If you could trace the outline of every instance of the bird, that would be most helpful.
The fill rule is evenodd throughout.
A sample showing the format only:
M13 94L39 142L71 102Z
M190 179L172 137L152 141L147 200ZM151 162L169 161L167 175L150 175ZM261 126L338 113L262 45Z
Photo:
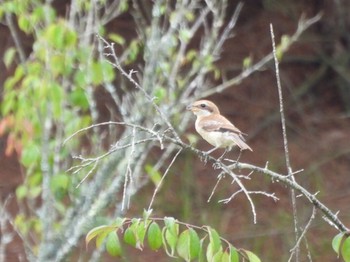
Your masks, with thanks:
M219 148L225 148L225 152L220 158L228 151L232 150L233 146L239 146L241 153L243 149L253 151L245 141L243 136L244 134L226 118L220 114L219 108L212 102L208 100L199 100L187 106L186 109L193 112L194 115L196 115L195 128L197 132L201 135L201 137L214 147L214 148L205 153L209 154Z

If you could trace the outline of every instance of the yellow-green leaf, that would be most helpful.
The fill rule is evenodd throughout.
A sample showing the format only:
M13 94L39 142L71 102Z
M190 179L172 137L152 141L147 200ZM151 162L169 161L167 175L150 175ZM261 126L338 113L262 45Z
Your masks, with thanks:
M159 171L155 170L153 166L148 164L145 166L145 170L147 174L148 174L152 181L156 186L158 185L161 179L161 173Z
M239 255L235 247L231 245L229 247L229 262L239 262Z
M13 48L8 48L5 53L4 56L3 60L6 67L8 68L12 63L16 54L16 49L12 47Z
M180 257L181 257L187 261L191 261L199 256L200 248L200 241L198 236L196 232L191 227L190 229L183 231L180 235L177 244L177 251Z
M21 157L21 163L26 167L28 167L37 163L39 160L41 156L41 154L39 146L33 142L31 142L23 149Z
M114 33L110 33L109 35L108 33L108 37L114 42L120 45L124 45L125 44L125 40L121 35Z
M27 186L23 185L21 185L17 187L16 190L16 198L19 200L21 200L26 197L28 193L28 189Z
M108 253L112 256L121 256L122 252L122 250L118 235L117 235L116 231L113 231L108 234L106 242L106 249Z
M258 256L257 256L252 252L248 250L242 250L246 255L249 262L261 262L261 261Z
M342 244L341 249L341 253L343 258L345 262L350 262L350 237L347 237Z
M338 234L333 238L332 243L332 247L333 249L337 254L339 257L339 253L341 245L342 240L344 236L344 233L342 232Z
M110 232L116 229L114 226L101 225L103 226L99 226L92 229L88 232L85 238L85 241L86 245L94 238L100 234L107 231L108 232Z

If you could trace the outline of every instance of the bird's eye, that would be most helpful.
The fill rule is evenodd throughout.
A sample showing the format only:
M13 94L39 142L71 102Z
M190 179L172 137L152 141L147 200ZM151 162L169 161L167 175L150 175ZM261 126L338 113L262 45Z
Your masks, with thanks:
M200 107L205 108L206 106L206 104L202 103L204 104L200 104Z

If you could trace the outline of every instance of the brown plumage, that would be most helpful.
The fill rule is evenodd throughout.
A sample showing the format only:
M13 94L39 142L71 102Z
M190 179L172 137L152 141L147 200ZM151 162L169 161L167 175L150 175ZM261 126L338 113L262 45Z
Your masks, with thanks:
M236 127L226 118L220 114L218 107L212 102L207 100L199 100L188 106L186 110L191 110L197 117L195 124L196 131L204 138L207 142L215 147L211 152L218 148L224 148L227 150L231 150L233 146L237 145L241 150L247 149L252 151L252 149L245 143L244 134Z

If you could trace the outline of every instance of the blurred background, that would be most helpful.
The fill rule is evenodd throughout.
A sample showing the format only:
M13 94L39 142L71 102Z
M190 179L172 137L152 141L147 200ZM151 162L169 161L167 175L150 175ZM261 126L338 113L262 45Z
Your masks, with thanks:
M305 31L299 39L283 55L280 65L280 74L283 91L290 159L293 170L305 170L296 175L297 182L314 194L318 192L318 198L334 212L339 211L339 217L345 224L350 225L350 120L350 16L350 2L345 0L331 1L246 0L233 31L233 36L227 39L221 49L221 54L213 63L220 73L219 77L209 76L210 86L218 85L240 74L245 61L249 64L255 63L271 52L270 22L273 24L277 43L285 35L292 35L296 30L301 17L309 18L321 13L323 18ZM264 261L288 261L289 253L295 242L290 190L283 185L261 174L253 174L246 186L252 189L274 192L280 200L275 203L270 197L254 196L258 224L254 224L249 204L243 194L227 204L217 202L232 195L236 189L227 176L219 185L209 203L208 200L216 183L218 172L200 160L193 152L183 151L170 170L154 202L152 214L158 217L172 216L180 220L197 225L210 225L237 247L251 250ZM264 167L267 162L270 169L286 175L286 169L275 71L273 62L269 62L261 69L239 83L207 98L217 104L223 114L247 135L247 141L254 151L242 153L241 161ZM16 127L4 121L8 116L3 111L0 144L0 188L2 207L8 210L7 214L18 224L18 213L28 204L18 201L18 189L27 179L27 167L21 163L22 142L11 144L13 148L9 149L9 137ZM338 232L322 219L322 214L318 213L301 246L301 261L309 261L307 257L310 252L313 261L339 261L331 246L331 240ZM135 25L139 21L135 14L136 4L145 17L151 19L154 14L153 3L146 1L127 1L129 7L105 24L105 32L117 34L127 42L143 32ZM124 215L129 217L140 216L149 203L155 187L144 171L142 184L131 198L131 205ZM97 121L108 121L116 115L123 115L120 111L113 113L114 106L108 92L95 88L96 105L98 114ZM173 261L162 251L154 252L146 248L142 251L127 247L125 261ZM2 255L3 261L27 261L22 238L15 234ZM16 46L6 15L2 14L2 22L0 26L0 52L3 58L8 49ZM19 29L15 18L14 23L24 55L30 61L37 36ZM0 62L0 85L1 99L6 99L4 86L7 79L15 73L16 66L22 62L18 58L10 67L4 61ZM300 197L297 201L299 223L303 228L312 214L311 203ZM53 8L63 20L72 7L71 1L52 1ZM198 136L194 129L194 117L183 111L189 121L180 136L186 143L191 135ZM224 23L228 23L239 1L228 1ZM77 147L89 153L95 144L87 135ZM148 151L149 164L160 158L160 148ZM189 45L195 49L199 47L203 31L199 30ZM198 137L196 148L207 151L212 147ZM137 64L144 62L141 54L131 63L126 65L138 71ZM85 245L80 243L72 254L85 253ZM238 151L232 150L228 156L234 159L238 156ZM23 215L24 223L37 223L27 217ZM212 154L218 158L222 152L218 150ZM107 254L102 261L113 261ZM116 46L117 54L124 46ZM77 255L82 262L89 259ZM38 244L34 237L28 242ZM13 224L6 227L10 233ZM73 254L69 261L76 261ZM93 246L86 252L93 252Z

